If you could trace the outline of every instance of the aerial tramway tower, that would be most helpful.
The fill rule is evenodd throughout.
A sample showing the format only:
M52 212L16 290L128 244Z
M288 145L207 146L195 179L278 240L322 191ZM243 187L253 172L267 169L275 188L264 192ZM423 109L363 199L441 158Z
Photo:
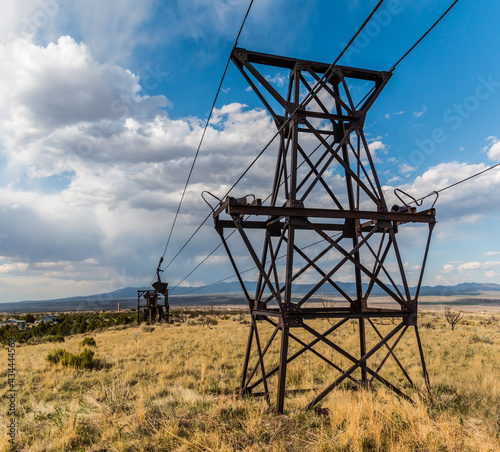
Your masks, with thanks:
M160 273L162 273L161 266L164 258L161 256L156 272L156 276L157 280L152 284L153 289L142 290L138 290L137 320L138 322L145 321L151 324L155 322L165 320L168 324L169 320L168 283L162 282ZM141 305L142 299L146 300L146 305Z
M414 331L425 383L429 384L417 324L418 298L428 253L431 234L436 221L434 208L419 212L408 204L388 206L374 165L375 159L362 130L367 113L391 77L392 73L348 67L258 53L234 47L231 59L272 116L279 136L275 170L268 200L227 197L214 212L215 227L221 238L249 304L251 323L243 367L240 395L248 394L260 386L269 401L271 378L277 375L277 413L283 413L288 365L306 352L312 353L332 367L332 381L315 396L307 406L312 407L347 378L362 386L376 380L404 397L409 397L380 373L389 358L394 359L407 380L414 385L407 371L395 354L396 347L407 331ZM398 240L399 228L406 223L423 223L427 225L428 233L416 288L410 288ZM248 289L224 233L228 229L237 231L258 271L257 289L253 293ZM352 351L333 337L332 333L353 322L357 325L357 349ZM278 71L288 71L288 84L283 94L267 80ZM322 306L314 302L327 286L343 301ZM398 319L384 335L377 323L382 318ZM270 367L268 351L277 343L280 359ZM382 292L392 301L392 305L378 306L374 293ZM337 281L349 277L355 283L353 291L345 290ZM263 323L272 324L272 331L267 341L263 343ZM343 368L330 356L337 356L349 360L348 368ZM306 293L295 288L305 279L312 284ZM320 249L309 245L320 240L325 245ZM283 252L287 257L281 268L278 260ZM325 323L315 319L330 319L330 326L324 331ZM291 343L300 348L291 353ZM330 351L319 351L318 343Z

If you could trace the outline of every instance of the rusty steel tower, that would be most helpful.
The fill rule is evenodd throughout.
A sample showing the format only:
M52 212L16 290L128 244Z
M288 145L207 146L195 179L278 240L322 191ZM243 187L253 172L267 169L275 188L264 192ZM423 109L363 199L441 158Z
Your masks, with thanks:
M234 47L231 59L272 116L278 130L279 143L270 198L266 200L227 197L214 212L215 227L221 238L249 304L251 323L241 379L240 396L261 387L269 402L271 379L277 376L276 412L283 413L287 378L287 365L308 351L328 364L332 370L331 382L316 394L307 407L312 407L347 378L362 386L377 380L403 397L409 397L380 374L388 358L394 359L407 380L414 385L402 362L396 357L395 348L408 330L415 332L419 358L427 387L429 383L417 324L418 298L433 228L436 222L434 208L419 212L408 204L388 206L374 165L375 159L362 130L368 111L391 77L391 72L368 70L258 53ZM404 223L426 223L428 233L415 287L411 289L398 242L398 230ZM227 229L237 231L258 271L256 290L250 291L242 277L241 270L224 234ZM356 321L356 351L348 350L332 333ZM316 303L327 285L342 301L323 305ZM280 71L290 75L282 91L269 81ZM380 318L396 318L388 333L382 333L377 323ZM379 307L373 292L385 294L392 302ZM262 322L273 325L268 341L263 341ZM269 366L272 346L279 348L279 362ZM353 290L346 290L338 284L338 278L354 281ZM343 367L335 362L335 356L348 360L349 365ZM330 323L327 328L315 319L328 319ZM309 285L307 290L296 288L305 281ZM328 348L328 353L318 350L317 344ZM324 245L320 248L309 245L319 241ZM374 357L379 351L383 356L375 362ZM292 352L291 343L299 349ZM368 337L377 339L369 344Z

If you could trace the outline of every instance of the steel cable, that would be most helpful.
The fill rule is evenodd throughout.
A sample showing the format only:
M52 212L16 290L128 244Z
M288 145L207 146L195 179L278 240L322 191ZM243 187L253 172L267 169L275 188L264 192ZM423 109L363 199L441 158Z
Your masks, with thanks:
M271 139L239 177L222 198L226 198L236 186L240 182L269 147L294 116L303 106L309 102L321 85L335 65L352 44L378 9L382 4L384 0L380 0L354 35L320 79L291 115L285 120ZM391 73L396 67L430 32L448 13L459 0L455 0L452 4L424 34L393 66L390 70ZM198 227L165 268L165 271L185 248L207 221L211 214L209 214ZM216 101L221 88L224 77L231 59L230 55L225 68L223 77L220 84L201 139L200 145L195 156L195 161L204 136ZM220 244L211 252L183 279L175 286L172 290L179 286L185 280L209 258L222 245ZM253 2L252 0L250 4L235 42L235 48ZM174 221L174 226L191 174L194 165L194 161ZM173 228L172 227L163 256L165 255ZM450 185L436 192L439 192L451 187ZM491 169L499 165L495 165Z
M426 198L434 193L439 193L446 190L456 186L469 180L479 176L495 168L500 167L500 162L494 165L481 171L440 189L436 190L425 196L410 202L407 204L417 203L426 199ZM172 290L174 290L184 281L210 257L223 244L219 244L216 248L199 263L188 275L175 286ZM234 277L236 274L232 275L217 281L204 286L199 287L191 291L186 293L186 295L210 286L214 285L218 283ZM307 249L311 246L318 244L326 240L324 239L319 241L301 248L301 250ZM257 268L255 266L241 272L240 274L246 273ZM287 255L282 255L276 259L281 259ZM234 231L227 237L229 238L235 231Z
M322 84L330 72L341 57L347 50L364 28L371 18L382 4L384 0L379 1L348 43L318 81L313 88L297 107L293 113L285 120L271 139L253 160L250 164L239 177L222 198L226 198L229 194L243 178L269 147L298 111L306 105L312 97L316 96L316 91L320 89ZM209 214L198 227L181 249L163 270L167 269L202 227L211 215ZM162 257L164 257L169 244L172 233L189 180L194 165L194 161L182 196L166 246ZM213 111L211 111L205 127L202 139L208 126L208 122ZM236 39L234 48L237 44L243 25L242 25ZM224 73L226 73L231 58L230 54ZM254 0L252 0L244 20L245 21ZM220 86L213 104L214 106L222 84L222 79ZM195 161L199 151L201 143L195 156Z
M177 209L174 218L164 250L162 256L164 258L168 248L176 223L186 192L202 145L206 134L206 132L222 87L231 59L230 57L229 57L225 66L217 91L204 127L204 129L193 160ZM235 40L233 47L236 47L249 14L254 0L251 0Z
M455 0L451 5L439 18L423 35L402 57L396 62L390 70L389 72L393 72L397 65L405 58L430 32L448 13L455 5L458 1L459 0Z
M500 166L500 162L496 164L479 172L465 178L454 183L444 187L438 190L433 191L427 195L423 197L411 202L407 204L417 203L417 204L425 199L431 195L435 193L439 193L448 189L456 186L462 183L474 178Z
M170 290L173 291L186 279L219 248L223 244L221 243L199 264L181 281L175 286ZM236 276L236 273L227 277L221 279L217 281L204 286L197 287L197 288L184 294L185 295L189 294L201 289L206 288ZM300 248L300 252L304 250L320 243L324 242L327 239L322 239L318 241L305 246L302 248ZM254 266L252 267L240 272L240 274L246 273L256 269L258 267ZM286 254L276 257L276 260L282 259L286 257ZM341 234L339 233L329 237L334 238L338 237ZM234 231L227 237L229 238L235 231ZM270 259L266 264L271 263Z

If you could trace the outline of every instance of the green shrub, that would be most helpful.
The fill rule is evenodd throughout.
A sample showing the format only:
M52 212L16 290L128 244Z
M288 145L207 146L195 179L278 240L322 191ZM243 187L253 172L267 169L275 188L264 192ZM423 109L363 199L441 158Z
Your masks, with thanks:
M43 338L43 340L46 342L65 342L65 340L63 336L61 335L48 335Z
M48 354L47 360L53 364L56 364L60 362L63 366L69 367L73 367L77 369L92 369L98 367L99 361L94 359L94 352L89 349L85 349L79 354L73 354L63 349L58 349Z
M62 349L57 349L52 352L49 353L46 359L53 364L55 364L59 363L62 357L68 353L66 350Z
M477 343L493 344L493 340L490 337L486 336L480 336L476 333L473 333L475 334L471 337L470 342Z
M94 347L97 345L95 339L92 337L86 337L81 341L80 346L84 347L85 346L89 346Z
M89 349L84 349L81 353L76 355L69 353L62 357L61 362L63 365L73 367L77 369L91 369L95 367L94 356L94 352Z

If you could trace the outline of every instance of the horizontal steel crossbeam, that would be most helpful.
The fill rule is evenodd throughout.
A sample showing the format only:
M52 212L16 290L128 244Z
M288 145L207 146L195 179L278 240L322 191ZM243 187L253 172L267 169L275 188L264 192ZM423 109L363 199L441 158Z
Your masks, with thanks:
M307 60L298 60L293 58L251 51L240 48L234 48L233 54L242 56L240 58L245 59L251 63L283 68L288 69L294 69L297 61L301 61L305 65L309 67L318 74L324 74L331 66L331 64L324 63ZM336 67L340 69L345 77L371 81L386 81L391 75L389 72L363 69L337 65Z
M231 216L238 215L262 215L280 217L308 217L319 218L342 219L354 219L375 220L402 222L435 223L435 209L430 209L417 213L382 212L368 211L339 210L296 207L276 207L272 206L242 205L232 203L232 197L222 203L215 213L215 217L224 210Z

